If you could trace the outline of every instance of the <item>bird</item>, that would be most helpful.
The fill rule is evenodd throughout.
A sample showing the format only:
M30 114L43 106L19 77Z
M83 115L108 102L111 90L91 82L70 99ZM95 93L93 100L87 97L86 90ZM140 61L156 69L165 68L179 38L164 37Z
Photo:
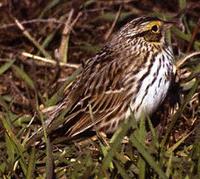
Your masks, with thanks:
M174 55L171 46L166 37L166 32L173 24L172 22L163 20L156 17L142 16L132 20L126 24L108 40L99 52L94 56L85 61L81 68L81 72L66 91L63 98L50 113L46 126L48 133L52 133L55 129L55 123L58 129L65 126L65 135L72 138L88 130L96 130L111 134L115 132L121 123L125 122L132 113L136 121L139 121L142 115L152 115L164 100L172 83ZM63 124L58 123L59 118L65 119Z

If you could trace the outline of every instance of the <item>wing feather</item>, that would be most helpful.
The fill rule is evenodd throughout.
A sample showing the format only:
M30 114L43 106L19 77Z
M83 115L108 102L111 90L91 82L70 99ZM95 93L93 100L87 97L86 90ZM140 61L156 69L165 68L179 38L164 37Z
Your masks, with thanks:
M125 89L124 85L127 73L130 73L132 67L136 62L137 58L133 56L128 56L126 60L122 61L119 60L118 54L112 54L112 52L107 53L103 53L106 55L101 55L97 54L97 56L87 61L87 63L84 68L82 72L72 86L67 92L64 101L68 101L63 106L63 111L68 105L72 108L65 116L65 125L72 124L69 129L66 133L71 136L74 136L88 129L93 127L115 113L117 116L118 110L120 114L124 101L129 102L126 98L127 94L127 84ZM89 111L89 105L91 105L94 119L92 121ZM105 52L105 48L103 51Z
M74 136L88 129L93 127L97 124L101 122L107 118L114 113L115 113L118 111L120 111L120 109L122 106L123 105L122 100L125 96L125 91L119 91L118 93L114 92L115 93L106 93L98 95L94 95L96 96L89 102L91 106L92 110L92 114L90 114L89 109L89 104L86 110L83 114L74 125L70 128L70 133L67 135ZM95 105L92 104L94 103ZM92 117L93 115L93 119Z

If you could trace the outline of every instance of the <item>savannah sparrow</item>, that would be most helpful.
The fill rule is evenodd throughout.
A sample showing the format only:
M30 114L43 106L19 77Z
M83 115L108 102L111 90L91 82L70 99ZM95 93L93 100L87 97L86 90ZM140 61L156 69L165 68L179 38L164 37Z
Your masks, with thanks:
M174 57L171 47L166 41L166 31L173 23L164 21L155 17L141 17L133 20L121 28L105 45L99 53L86 61L82 68L82 72L67 91L64 98L51 113L51 115L47 121L47 132L49 126L56 123L58 116L65 110L63 117L65 122L62 126L58 125L58 128L65 126L67 137L73 137L89 129L92 130L97 129L106 133L113 133L121 122L125 120L133 113L136 120L139 120L142 114L150 115L155 111L165 98L169 88L173 73L173 61Z

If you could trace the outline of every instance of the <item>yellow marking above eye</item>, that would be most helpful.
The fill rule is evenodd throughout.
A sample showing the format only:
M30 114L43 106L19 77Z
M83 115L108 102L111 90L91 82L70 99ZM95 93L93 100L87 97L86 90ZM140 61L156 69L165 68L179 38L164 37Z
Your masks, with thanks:
M146 30L150 30L154 33L159 33L160 32L160 28L162 24L162 22L160 21L151 21L153 22L149 22L146 26Z

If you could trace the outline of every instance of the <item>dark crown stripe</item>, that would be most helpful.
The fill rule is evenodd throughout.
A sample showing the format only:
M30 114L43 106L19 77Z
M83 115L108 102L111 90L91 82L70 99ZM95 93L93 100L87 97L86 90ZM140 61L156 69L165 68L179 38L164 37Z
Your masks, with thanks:
M136 26L146 22L150 21L161 20L159 18L155 17L150 17L144 16L133 20L132 23L134 23L135 27Z

